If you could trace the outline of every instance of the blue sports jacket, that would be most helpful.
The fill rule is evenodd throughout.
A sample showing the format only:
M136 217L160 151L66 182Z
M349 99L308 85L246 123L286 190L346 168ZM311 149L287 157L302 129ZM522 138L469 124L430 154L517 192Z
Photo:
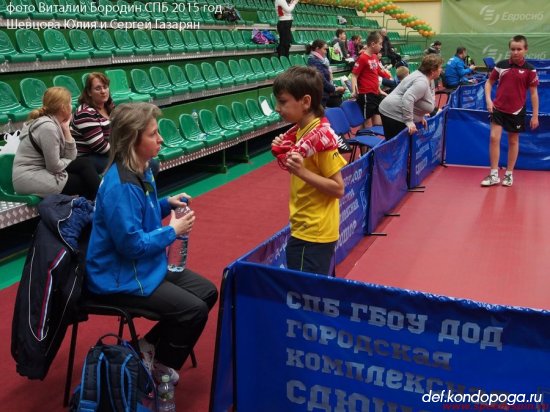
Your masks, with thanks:
M167 271L166 247L176 239L176 233L171 226L162 226L162 218L170 213L170 206L166 198L158 200L155 181L149 168L143 179L118 163L114 163L103 179L97 195L92 231L87 254L87 271L86 286L92 293L101 294L123 293L148 297L158 286L164 278Z
M468 67L466 67L464 61L459 57L455 55L448 60L445 70L445 79L447 87L456 87L462 83L467 83L468 79L466 77L467 74L472 73L472 70Z

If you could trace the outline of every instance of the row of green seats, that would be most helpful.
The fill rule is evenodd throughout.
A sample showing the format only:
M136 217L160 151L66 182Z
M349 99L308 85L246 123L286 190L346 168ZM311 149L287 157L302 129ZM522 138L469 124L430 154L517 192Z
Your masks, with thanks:
M147 31L138 29L130 31L119 29L112 31L113 38L108 30L96 29L92 32L93 43L85 31L77 29L68 30L68 41L63 32L55 29L47 29L42 32L45 48L37 32L31 29L18 29L15 33L17 50L14 46L8 35L4 30L0 30L0 63L7 61L11 63L46 61L98 58L176 53L187 53L241 50L257 50L274 48L275 45L256 44L251 39L253 33L249 30L220 31L212 30L186 30L182 32L175 30L155 30Z
M187 93L198 93L202 91L247 84L271 79L293 65L304 65L304 58L300 55L292 55L290 60L283 56L279 59L277 56L236 60L232 59L227 62L217 61L213 63L203 62L199 65L192 63L188 63L183 66L173 65L168 66L167 73L163 67L154 66L150 67L148 72L142 69L131 69L128 74L125 69L113 69L104 71L111 81L110 91L115 104L126 102L145 102L154 99L164 99ZM31 110L42 106L42 97L48 86L42 80L30 77L21 80L19 84L21 103L17 98L10 84L0 81L0 124L23 121L27 118ZM76 107L82 89L72 77L67 75L58 75L53 78L53 85L67 88L71 92L73 106ZM83 74L82 81L83 88L87 74Z
M190 114L181 114L178 119L179 129L174 121L164 118L159 120L159 132L163 138L162 148L158 156L161 161L165 161L196 152L204 148L211 147L226 141L230 141L248 133L258 130L280 121L280 116L274 110L275 105L273 95L270 100L267 96L260 96L258 100L249 98L243 103L239 101L233 101L230 108L224 105L216 105L215 114L209 110L203 109L198 112L198 125ZM261 106L267 106L267 112L272 111L266 116Z
M387 32L387 35L390 41L395 42L399 42L404 40L402 38L398 32L393 32L393 31L391 32Z
M333 6L316 5L304 3L298 3L295 9L296 13L313 13L325 15L344 16L357 16L356 10L348 8Z
M400 54L405 55L413 57L422 56L423 54L423 50L420 45L416 44L405 44L400 46Z
M351 25L355 26L369 29L376 30L380 29L380 26L377 20L367 19L363 17L353 17L349 20L351 20Z

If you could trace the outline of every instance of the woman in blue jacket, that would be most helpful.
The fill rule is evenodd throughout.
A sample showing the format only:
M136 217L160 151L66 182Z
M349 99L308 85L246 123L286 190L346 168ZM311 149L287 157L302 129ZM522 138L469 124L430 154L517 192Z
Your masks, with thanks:
M309 53L307 65L316 68L321 73L323 81L323 86L322 103L323 107L338 107L341 102L341 98L346 89L342 86L335 86L332 81L332 77L329 60L327 59L328 45L324 40L318 39L306 47L306 53Z
M159 314L162 318L140 341L140 347L146 364L157 378L165 374L170 376L173 383L177 382L179 375L175 370L180 369L200 336L206 323L209 311L217 300L218 293L215 286L208 280L186 268L183 272L167 272L166 248L180 235L191 232L196 216L191 212L177 219L173 209L184 205L180 198L190 198L185 193L158 200L155 182L149 164L151 159L158 154L163 140L158 131L157 120L161 110L150 103L122 104L114 109L111 115L110 157L108 171L104 177L97 196L92 230L87 257L87 289L101 298L124 306L142 308ZM171 214L168 226L162 226L162 219Z

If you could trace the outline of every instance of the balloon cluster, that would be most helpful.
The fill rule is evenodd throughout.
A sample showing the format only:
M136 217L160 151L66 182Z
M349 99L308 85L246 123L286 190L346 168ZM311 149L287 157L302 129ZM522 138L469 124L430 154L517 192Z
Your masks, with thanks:
M402 25L416 30L422 37L432 37L435 35L435 31L423 20L406 12L406 11L395 4L390 0L306 0L302 2L317 4L330 5L340 7L351 7L356 9L365 13L370 12L368 13L378 12L386 14L396 19Z

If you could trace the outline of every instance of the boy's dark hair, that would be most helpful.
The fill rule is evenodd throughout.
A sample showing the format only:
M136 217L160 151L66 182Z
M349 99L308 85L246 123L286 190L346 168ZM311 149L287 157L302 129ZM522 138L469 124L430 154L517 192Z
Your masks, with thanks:
M437 40L433 42L432 45L433 46L435 46L442 45L441 41Z
M327 42L321 39L315 39L311 44L306 46L306 53L308 54L317 49L323 48L326 44L327 46Z
M361 37L362 36L356 35L352 35L351 40L354 41L355 41Z
M458 55L464 52L465 50L466 52L466 48L461 46L459 47L457 47L456 51L456 55Z
M523 40L525 47L525 49L529 49L528 48L527 38L525 36L521 35L516 35L509 41L508 46L509 48L512 42L522 42Z
M315 68L302 66L293 66L276 77L273 84L273 93L278 98L282 93L286 92L291 95L297 100L301 99L306 95L311 96L311 110L317 117L321 117L325 114L322 104L323 81L320 73Z
M340 28L338 29L337 29L335 33L336 37L338 37L343 33L345 33L345 30Z
M372 31L374 32L370 32L366 40L367 47L374 43L378 43L382 38L381 34L377 31Z

